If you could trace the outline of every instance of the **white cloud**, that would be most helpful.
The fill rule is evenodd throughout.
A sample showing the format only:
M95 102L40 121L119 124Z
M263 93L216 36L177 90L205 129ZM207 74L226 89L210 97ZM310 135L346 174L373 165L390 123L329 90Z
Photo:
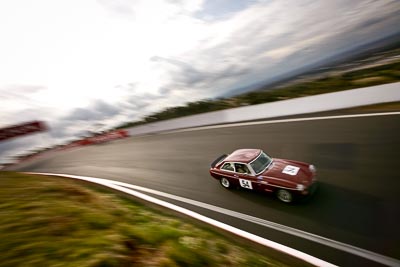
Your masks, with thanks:
M92 114L90 123L100 122L115 125L118 121L133 120L166 107L200 99L217 96L236 88L267 79L348 48L398 31L400 5L398 1L343 0L321 1L301 0L244 1L239 5L230 1L196 0L151 0L74 0L64 1L42 0L0 1L0 95L2 103L1 126L34 119L44 119L56 127L65 127L64 131L57 128L56 136L71 135L85 130L85 125L77 121L64 121L73 115ZM115 106L119 112L109 113L107 118L97 113L98 117L90 110L98 107L94 103L104 103L103 107ZM210 7L219 9L214 12Z

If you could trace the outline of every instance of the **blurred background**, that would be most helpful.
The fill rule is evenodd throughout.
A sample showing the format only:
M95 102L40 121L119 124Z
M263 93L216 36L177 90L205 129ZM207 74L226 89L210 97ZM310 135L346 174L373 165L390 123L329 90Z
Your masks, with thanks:
M44 122L46 130L19 138L8 138L0 141L0 163L4 164L51 149L58 148L117 129L189 115L224 109L399 81L400 39L400 2L392 0L316 1L301 0L235 1L224 0L152 1L106 0L38 1L17 0L0 2L0 96L1 106L0 129L36 121Z

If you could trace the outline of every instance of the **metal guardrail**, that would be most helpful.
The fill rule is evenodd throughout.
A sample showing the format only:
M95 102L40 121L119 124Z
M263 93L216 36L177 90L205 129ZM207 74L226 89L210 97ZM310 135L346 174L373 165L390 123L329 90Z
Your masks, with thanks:
M363 88L343 91L312 96L298 98L269 103L241 107L189 116L127 128L131 136L187 128L219 124L230 123L295 115L335 110L388 102L400 101L400 82Z

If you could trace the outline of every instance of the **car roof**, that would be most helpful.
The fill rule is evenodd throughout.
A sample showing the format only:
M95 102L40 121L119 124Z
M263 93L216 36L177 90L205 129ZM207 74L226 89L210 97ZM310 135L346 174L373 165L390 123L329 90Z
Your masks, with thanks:
M225 162L228 161L240 162L247 163L251 162L253 160L260 154L261 150L262 149L239 149L237 150L236 150L227 156L224 160Z

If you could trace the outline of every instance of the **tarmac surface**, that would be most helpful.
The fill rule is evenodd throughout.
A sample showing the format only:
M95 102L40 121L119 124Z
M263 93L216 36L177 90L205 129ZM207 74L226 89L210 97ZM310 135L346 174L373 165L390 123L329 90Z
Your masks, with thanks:
M80 148L56 153L49 157L38 158L19 165L16 169L23 171L62 173L97 177L115 180L145 187L205 203L287 226L399 260L400 254L400 115L287 122L168 133L131 137L105 144ZM298 160L314 164L317 168L319 187L317 193L310 199L291 205L281 203L272 195L257 193L244 189L226 190L214 179L208 173L211 162L223 153L229 153L239 148L261 148L273 157ZM249 232L294 248L340 266L380 266L379 264L355 255L260 225L176 200L155 196L161 199L192 210Z

